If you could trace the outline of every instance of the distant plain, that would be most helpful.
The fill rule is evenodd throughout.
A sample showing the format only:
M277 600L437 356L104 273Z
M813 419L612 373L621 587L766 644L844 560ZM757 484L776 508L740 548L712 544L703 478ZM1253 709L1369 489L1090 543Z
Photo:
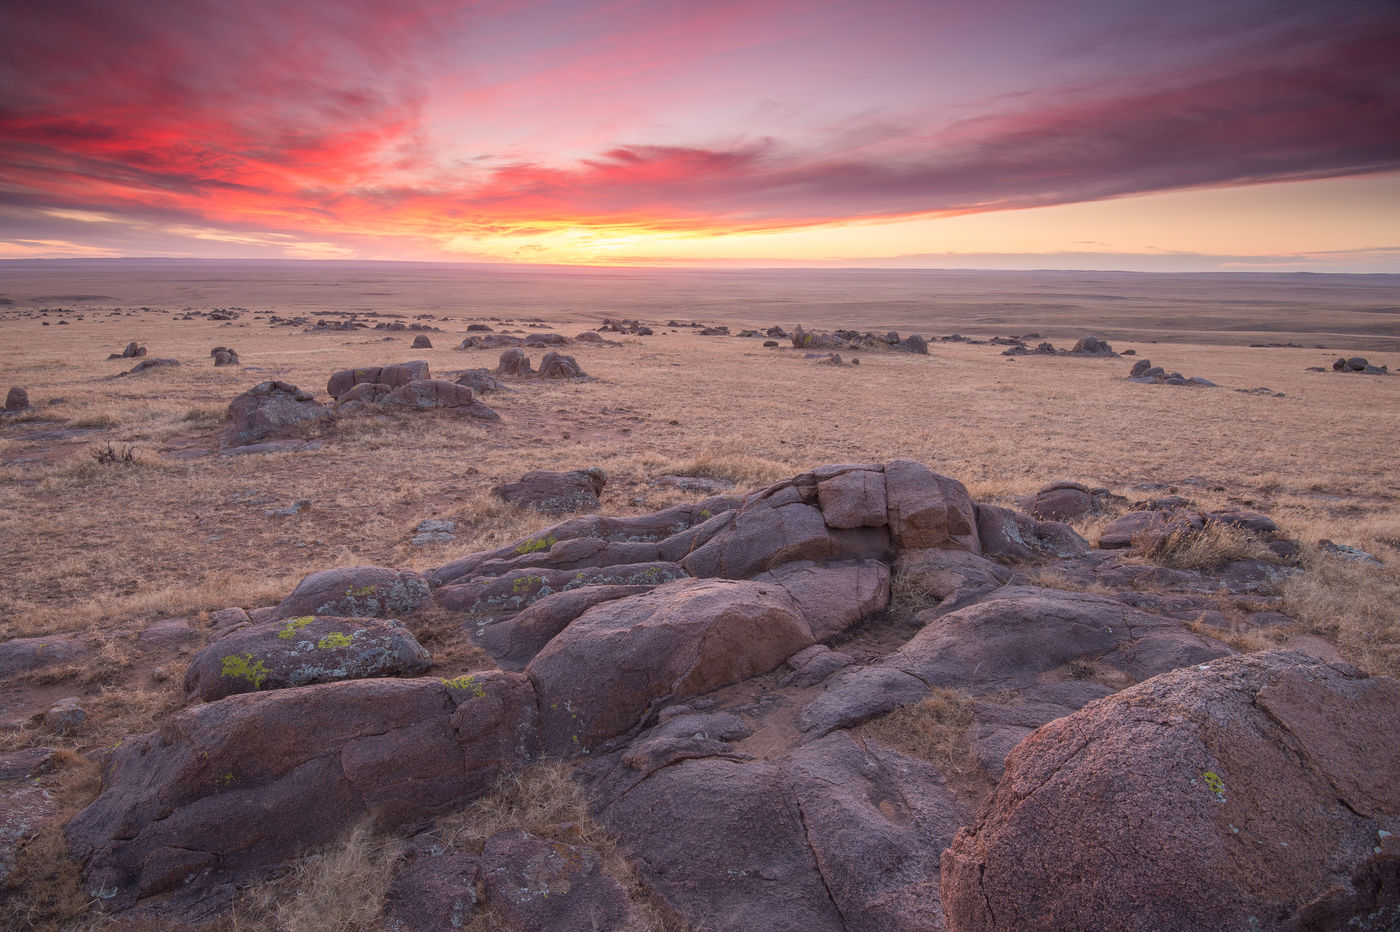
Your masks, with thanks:
M1294 626L1240 637L1243 650L1308 638L1373 672L1400 673L1400 494L1394 444L1400 433L1400 377L1332 372L1339 355L1400 369L1400 276L1184 275L797 270L551 269L369 263L112 261L0 263L0 388L26 387L33 408L0 421L0 639L81 632L102 646L89 660L25 675L0 691L0 751L43 743L85 753L154 727L183 704L182 663L202 640L155 660L136 634L154 621L185 616L203 639L210 611L275 604L306 574L334 566L371 564L424 569L534 533L553 519L505 505L490 490L532 469L603 468L603 512L641 513L695 497L654 481L667 473L730 480L740 492L828 463L914 459L964 482L977 500L1006 504L1062 477L1106 488L1130 502L1174 492L1204 507L1261 510L1301 543L1305 575L1279 593ZM230 399L264 379L290 381L326 401L326 379L338 369L426 359L437 378L496 364L500 349L457 349L472 322L519 335L552 331L571 337L611 319L635 318L655 330L650 336L603 333L615 343L567 345L589 378L575 381L519 380L481 398L501 416L497 423L441 412L368 413L342 418L316 449L263 455L226 456L220 445ZM843 350L843 366L820 365L788 341L736 336L742 329L798 326L922 334L930 354ZM31 847L24 909L37 916L69 917L87 908L56 830ZM492 664L454 619L430 610L407 622L434 657L433 675L452 676ZM989 338L1014 335L1065 346L1090 333L1134 354L1116 359L1005 355ZM78 694L91 716L77 735L48 734L32 718L58 698ZM1142 359L1217 383L1213 388L1128 383L1130 365ZM136 360L107 358L133 340L181 365L122 377ZM456 522L456 541L413 546L414 527L429 518ZM92 766L77 765L65 794L72 812L97 791ZM1323 554L1322 538L1368 550L1381 565L1351 564ZM411 349L414 331L373 329L391 323L429 328L432 349ZM212 347L236 348L241 367L213 368ZM1091 541L1109 517L1090 516L1074 526ZM100 451L132 452L131 462L98 463ZM702 335L692 322L728 326L731 335ZM369 326L351 331L313 325L353 319Z

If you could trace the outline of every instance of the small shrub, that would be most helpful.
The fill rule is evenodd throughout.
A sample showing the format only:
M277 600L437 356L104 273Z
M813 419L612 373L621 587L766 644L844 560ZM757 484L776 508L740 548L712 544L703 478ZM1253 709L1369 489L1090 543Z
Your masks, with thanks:
M105 465L130 465L138 463L134 447L127 445L119 453L112 444L108 443L105 448L95 448L91 451L91 455L98 464Z

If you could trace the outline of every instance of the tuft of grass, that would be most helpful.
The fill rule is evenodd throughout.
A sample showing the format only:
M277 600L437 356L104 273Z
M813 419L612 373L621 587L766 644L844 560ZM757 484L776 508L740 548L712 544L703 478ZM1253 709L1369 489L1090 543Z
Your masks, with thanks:
M362 823L350 829L337 841L302 859L286 874L274 881L250 887L236 907L242 918L234 926L292 932L363 932L374 929L398 860L397 839L374 831L368 823Z
M891 581L889 610L891 614L910 616L939 604L941 600L935 593L926 576L917 572L901 572L894 575Z
M494 791L480 798L460 812L439 821L435 833L446 846L455 846L479 854L488 839L500 831L520 830L537 837L593 847L603 858L603 872L622 883L649 932L689 932L686 923L644 888L636 872L619 851L613 838L593 819L583 789L571 778L568 765L557 761L543 761L503 779ZM476 913L464 928L472 932L494 932L511 928L489 907Z
M1169 568L1212 572L1235 560L1258 559L1278 563L1278 557L1256 538L1241 529L1216 523L1209 523L1201 530L1179 530L1166 535L1145 546L1141 545L1136 548L1139 554Z
M1372 674L1400 677L1400 577L1393 570L1336 558L1311 548L1304 548L1303 563L1306 572L1285 580L1281 586L1285 612L1300 621L1306 628L1331 640L1350 662Z
M968 730L973 723L974 702L963 693L936 687L930 696L914 704L903 706L862 726L866 734L903 752L928 761L945 773L964 774L976 767L968 738Z

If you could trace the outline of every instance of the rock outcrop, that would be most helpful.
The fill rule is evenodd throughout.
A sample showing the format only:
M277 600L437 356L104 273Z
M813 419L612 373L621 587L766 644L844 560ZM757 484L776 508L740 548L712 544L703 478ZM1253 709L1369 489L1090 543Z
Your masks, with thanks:
M289 383L278 381L265 381L237 396L229 405L229 416L233 424L224 433L229 446L243 446L275 438L301 437L323 428L332 420L332 414L308 393Z
M1235 561L1215 573L1174 569L1090 546L1055 516L1112 503L1099 489L1055 482L1032 499L1042 516L973 502L961 484L914 462L828 465L757 490L625 517L578 514L502 547L462 556L423 574L377 566L312 573L278 607L215 613L217 640L194 659L187 682L208 701L175 714L156 732L124 741L112 759L101 795L69 825L70 842L98 899L117 911L138 904L179 920L210 914L234 886L265 875L372 812L387 826L419 826L470 801L543 753L565 761L650 896L695 928L878 930L1092 927L1107 914L1127 928L1270 927L1325 927L1391 910L1399 812L1392 785L1400 685L1290 654L1240 658L1209 632L1288 623L1260 561ZM636 905L595 847L561 828L548 837L507 828L469 852L422 837L406 842L384 921L448 925L487 907L522 928L636 927ZM404 643L408 663L380 668L356 644L405 633L387 618L459 628L506 670L413 679L422 657ZM1201 513L1175 497L1136 506L1199 533L1220 524L1265 537L1279 533L1267 517L1242 510ZM225 663L258 679L256 692L227 695ZM17 674L31 670L39 651L0 648ZM332 649L348 652L327 676L302 669ZM964 802L1000 783L974 821Z
M1197 664L1153 679L1042 727L1010 754L1000 786L943 856L941 888L950 931L1113 927L1128 930L1187 929L1389 929L1400 919L1400 837L1400 745L1400 684L1284 651ZM1054 852L1052 857L1027 856L1031 851Z

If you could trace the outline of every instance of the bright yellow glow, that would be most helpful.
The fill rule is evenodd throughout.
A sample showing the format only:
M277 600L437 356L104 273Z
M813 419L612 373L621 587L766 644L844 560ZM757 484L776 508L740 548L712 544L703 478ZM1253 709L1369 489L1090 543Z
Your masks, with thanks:
M665 233L633 227L580 227L564 225L526 235L456 237L442 244L444 253L470 253L504 260L585 264L706 261L729 259L855 260L931 254L1041 254L1056 253L1195 254L1233 256L1301 256L1395 246L1400 203L1400 174L1185 191L1021 210L836 225L776 232Z

